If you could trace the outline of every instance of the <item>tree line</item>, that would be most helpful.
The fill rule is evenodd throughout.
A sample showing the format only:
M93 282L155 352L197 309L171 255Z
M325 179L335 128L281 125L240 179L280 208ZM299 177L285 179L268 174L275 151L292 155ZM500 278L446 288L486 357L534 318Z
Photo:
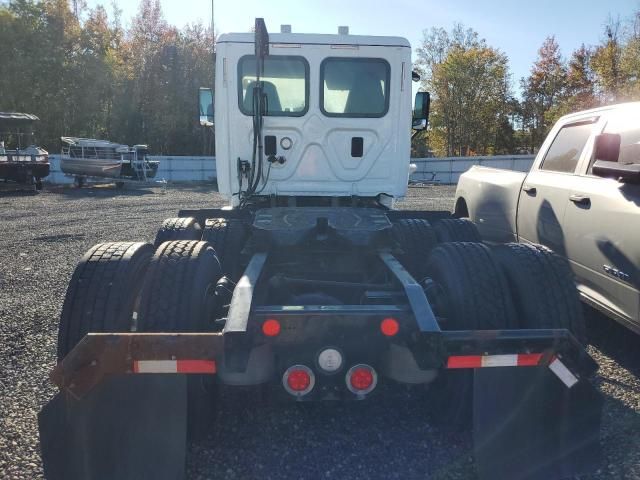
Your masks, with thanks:
M42 119L37 129L39 143L50 151L58 151L60 135L102 138L128 144L148 143L156 154L213 154L213 133L198 124L197 87L212 85L214 38L211 30L198 23L179 28L169 25L162 15L159 0L140 0L138 12L124 29L117 7L110 17L101 5L89 10L82 1L54 0L14 0L0 5L0 111L22 111L38 115ZM414 156L446 156L535 152L556 119L564 113L610 103L640 99L640 10L626 22L610 19L606 22L601 43L594 46L582 45L565 60L553 35L545 40L527 78L520 79L521 96L514 94L507 55L486 43L474 30L457 24L453 29L433 28L424 32L423 42L416 50L416 67L422 75L422 87L432 93L432 112L429 129L414 138Z
M527 77L520 79L521 99L515 95L511 86L508 58L499 50L490 46L473 30L457 25L450 31L440 28L425 30L422 44L417 50L417 68L422 76L422 88L432 93L432 111L429 128L414 145L413 155L453 156L533 153L538 149L550 129L559 117L570 112L626 101L640 100L640 9L626 22L610 17L605 23L601 42L594 46L581 45L565 60L553 35L545 39Z
M42 121L36 125L38 142L52 152L60 150L59 136L73 136L108 139L127 144L148 143L155 154L209 154L213 153L212 132L202 128L198 123L197 91L200 86L211 86L213 77L213 48L212 31L199 24L189 25L181 29L169 25L163 17L158 0L141 0L138 11L128 28L123 28L118 9L110 18L102 5L89 10L80 2L74 2L74 10L67 0L13 0L7 5L0 5L0 111L20 111L36 114Z

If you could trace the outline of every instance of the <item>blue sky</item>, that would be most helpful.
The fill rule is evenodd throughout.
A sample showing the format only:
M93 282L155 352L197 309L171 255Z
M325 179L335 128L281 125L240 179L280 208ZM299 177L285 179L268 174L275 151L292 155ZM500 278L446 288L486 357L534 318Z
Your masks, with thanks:
M269 31L278 32L281 24L291 24L294 32L317 33L337 33L337 25L348 25L352 34L390 35L407 37L414 48L420 44L423 30L435 26L449 29L456 21L476 30L490 45L498 48L507 54L510 60L512 79L516 92L519 78L527 75L542 43L546 36L555 34L565 57L582 43L594 45L603 37L603 26L609 15L626 20L640 7L640 0L535 0L531 1L499 0L332 0L215 0L215 22L217 32L247 31L252 27L255 17L264 16ZM206 24L210 22L211 0L161 0L164 16L172 24L181 27L186 24L200 21ZM122 10L125 23L136 11L139 3L134 0L114 0ZM110 11L111 0L87 0L89 7L101 3Z

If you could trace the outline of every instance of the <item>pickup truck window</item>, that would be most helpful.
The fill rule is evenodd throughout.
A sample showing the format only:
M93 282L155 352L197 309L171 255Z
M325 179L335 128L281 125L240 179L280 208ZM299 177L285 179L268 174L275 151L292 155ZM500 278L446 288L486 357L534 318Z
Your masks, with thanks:
M613 114L604 129L604 133L610 133L619 134L621 138L619 162L625 164L635 164L640 163L640 132L635 111L631 114L625 111L620 111ZM591 169L592 165L590 165L589 171L591 174ZM592 159L592 164L596 159Z
M576 166L594 125L593 121L570 124L564 127L560 130L553 141L542 162L540 170L570 173L575 172Z

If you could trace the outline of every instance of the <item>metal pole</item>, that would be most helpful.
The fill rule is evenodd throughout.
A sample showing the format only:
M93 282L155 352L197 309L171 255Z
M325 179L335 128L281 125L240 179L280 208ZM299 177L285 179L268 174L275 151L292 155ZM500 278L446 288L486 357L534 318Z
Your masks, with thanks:
M215 87L216 65L216 49L215 26L215 14L214 16L215 9L215 5L214 7L215 0L211 0L211 22L212 44L212 83L211 87L212 97L212 102L215 106ZM215 155L215 125L211 129L211 139L210 137L211 145L210 152Z
M215 63L216 59L215 46L215 33L214 10L214 0L211 0L211 20L212 42L212 48L213 70L213 83L212 88L215 88Z

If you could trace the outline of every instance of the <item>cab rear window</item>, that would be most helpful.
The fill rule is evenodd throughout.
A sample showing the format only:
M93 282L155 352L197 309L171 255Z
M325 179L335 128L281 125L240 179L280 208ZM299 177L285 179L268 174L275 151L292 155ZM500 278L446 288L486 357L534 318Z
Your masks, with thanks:
M387 113L389 106L389 88L390 66L385 60L374 58L349 58L335 57L325 59L321 65L321 76L320 103L323 113L328 116L345 117L382 117Z
M309 85L309 65L304 57L292 56L267 56L264 63L264 72L261 76L267 107L265 115L270 116L302 116L308 111ZM248 55L241 58L238 64L238 99L240 110L247 115L253 115L254 107L254 88L256 84L256 58L252 55Z

